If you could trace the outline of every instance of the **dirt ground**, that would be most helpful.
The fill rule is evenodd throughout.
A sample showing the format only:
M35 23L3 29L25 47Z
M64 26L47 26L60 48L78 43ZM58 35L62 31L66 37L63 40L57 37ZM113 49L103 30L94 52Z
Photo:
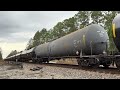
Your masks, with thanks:
M8 65L8 62L0 61L0 79L120 79L120 75L118 74L112 74L108 73L108 74L96 72L90 71L81 70L69 68L59 67L50 66L38 64L21 63L13 64L15 63L9 63ZM57 63L61 63L63 62L62 60ZM70 64L73 61L69 61ZM73 62L75 62L74 60ZM66 63L65 61L64 63Z

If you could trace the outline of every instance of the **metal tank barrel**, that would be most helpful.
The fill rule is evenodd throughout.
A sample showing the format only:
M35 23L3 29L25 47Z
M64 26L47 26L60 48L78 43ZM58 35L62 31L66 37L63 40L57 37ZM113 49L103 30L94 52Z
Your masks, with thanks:
M58 39L54 41L50 42L40 45L35 48L35 52L38 57L53 57L70 56L76 56L80 54L81 51L81 49L84 54L89 55L91 54L91 48L92 50L92 54L96 55L97 54L102 54L106 49L106 45L108 38L109 40L107 32L104 29L104 28L99 25L95 24L91 24L93 25L90 25L84 28L78 30L69 34Z

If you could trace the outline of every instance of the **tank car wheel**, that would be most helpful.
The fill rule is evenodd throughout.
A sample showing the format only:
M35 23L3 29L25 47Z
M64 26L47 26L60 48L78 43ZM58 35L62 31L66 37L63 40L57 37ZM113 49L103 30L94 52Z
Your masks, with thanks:
M100 64L99 61L99 59L97 58L93 58L95 59L90 59L91 62L92 60L92 64L89 65L93 68L98 68Z
M92 68L98 68L99 66L99 64L94 64L96 65L92 65Z
M115 60L115 63L118 70L120 71L120 60L118 59L119 60Z
M120 71L120 66L116 64L118 70Z
M48 59L46 62L47 63L49 63Z
M36 63L36 59L32 59L32 62L35 63Z
M43 61L43 59L39 58L38 60L37 58L37 63L41 64Z
M79 59L77 59L77 60L79 67L83 67L81 64L81 60Z
M42 64L42 61L37 62L40 64Z
M109 68L110 65L104 64L102 65L106 68Z
M88 67L89 66L89 62L87 60L81 59L77 59L77 60L79 67Z

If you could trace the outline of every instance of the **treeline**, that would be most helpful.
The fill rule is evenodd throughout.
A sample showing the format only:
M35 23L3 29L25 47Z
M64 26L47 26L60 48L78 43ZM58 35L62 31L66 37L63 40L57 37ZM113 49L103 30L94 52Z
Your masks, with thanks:
M2 57L2 53L0 51L0 60L4 59Z
M0 47L0 60L2 60L3 59L2 54L2 49Z
M111 48L115 47L111 42L113 42L112 39L112 21L114 18L119 12L120 11L80 11L72 17L61 22L58 22L54 27L49 30L48 30L45 28L41 29L43 30L38 30L35 34L33 38L30 39L27 45L26 49L29 49L40 44L41 44L52 41L59 38L64 36L79 29L83 28L91 24L98 24L104 27L107 32L109 36L110 42L110 49Z
M14 51L11 51L9 55L6 57L9 57L18 53L17 50L12 50Z

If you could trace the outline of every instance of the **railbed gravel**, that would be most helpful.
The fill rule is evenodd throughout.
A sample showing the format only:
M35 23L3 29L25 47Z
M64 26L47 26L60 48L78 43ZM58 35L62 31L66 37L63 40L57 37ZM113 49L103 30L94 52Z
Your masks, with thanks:
M9 65L0 65L0 79L120 79L120 75L118 74L103 73L92 71L89 70L89 71L79 69L75 69L60 67L51 66L35 64L30 64L24 63L23 66L22 70L21 68L14 68L11 67L15 67L17 66ZM43 67L42 69L34 71L30 70L32 68L38 67L36 66ZM12 69L10 69L8 68L12 68Z

